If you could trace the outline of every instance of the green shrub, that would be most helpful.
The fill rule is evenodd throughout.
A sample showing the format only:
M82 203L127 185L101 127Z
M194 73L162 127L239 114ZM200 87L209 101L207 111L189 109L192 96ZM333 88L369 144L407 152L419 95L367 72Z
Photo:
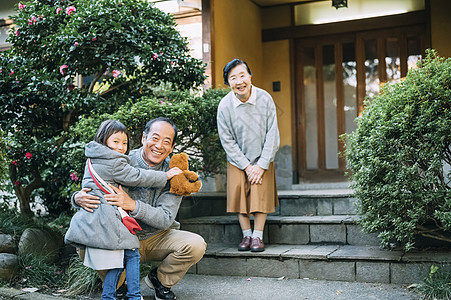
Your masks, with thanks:
M82 116L112 113L125 103L134 103L143 96L152 95L152 84L160 82L171 82L175 89L198 89L205 79L203 61L190 57L187 40L180 36L172 16L156 9L150 1L121 0L36 0L20 2L13 18L15 26L7 41L12 44L11 50L0 52L0 124L3 139L0 145L0 172L7 167L10 180L10 191L14 190L20 204L21 213L31 216L30 202L38 195L42 198L49 214L57 214L70 208L68 196L80 183L71 164L69 154L74 154L77 150L66 144L71 126ZM84 83L76 83L75 78L82 78Z
M23 232L24 232L26 228L30 227L34 227L36 226L35 222L31 219L24 216L18 213L16 209L3 207L3 209L0 209L0 233L9 234L13 235L18 239Z
M65 284L66 280L65 274L63 269L65 267L47 262L46 258L41 256L37 256L34 254L28 254L18 257L19 265L19 273L17 277L20 279L20 283L22 287L33 287L42 289L43 288L50 288L52 289L59 288Z
M451 243L450 233L451 229L451 175L450 171L451 155L451 59L440 58L434 51L428 51L426 58L420 61L418 69L411 69L404 80L399 83L384 85L380 94L374 97L371 103L367 101L364 111L358 119L358 129L348 136L346 155L351 173L355 195L359 201L360 211L363 215L361 223L366 231L373 232L377 231L383 244L396 241L402 243L407 251L413 247L415 234Z
M69 267L66 271L68 278L67 282L65 286L67 295L71 296L83 294L90 294L101 289L102 283L96 271L84 265L82 260L81 260L78 255L72 257Z
M416 287L415 292L417 292L421 295L422 299L434 299L438 300L441 299L445 300L447 299L451 299L451 270L449 266L436 266L432 265L430 273L428 277L427 277Z

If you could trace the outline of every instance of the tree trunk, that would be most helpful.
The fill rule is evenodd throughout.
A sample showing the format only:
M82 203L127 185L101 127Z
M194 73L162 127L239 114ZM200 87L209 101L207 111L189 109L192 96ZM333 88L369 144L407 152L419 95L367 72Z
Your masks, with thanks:
M20 184L16 184L16 182L19 182L18 179L16 166L10 165L9 167L10 179L13 185L15 193L18 199L21 213L26 216L31 217L33 216L33 212L31 210L30 205L30 201L31 193L36 189L42 186L43 182L39 172L36 168L32 170L33 180L25 187Z

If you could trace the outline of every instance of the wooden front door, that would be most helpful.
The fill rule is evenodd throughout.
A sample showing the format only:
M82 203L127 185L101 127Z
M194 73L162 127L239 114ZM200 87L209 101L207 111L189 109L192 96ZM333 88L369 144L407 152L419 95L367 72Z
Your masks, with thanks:
M379 92L380 84L397 80L405 76L409 68L414 67L416 63L424 54L428 41L425 26L407 26L389 29L337 34L330 36L313 37L296 39L294 49L295 53L296 127L296 163L300 182L324 182L345 180L346 163L345 156L339 155L344 149L344 143L340 138L341 134L353 132L356 128L355 118L362 112L365 97L370 98Z

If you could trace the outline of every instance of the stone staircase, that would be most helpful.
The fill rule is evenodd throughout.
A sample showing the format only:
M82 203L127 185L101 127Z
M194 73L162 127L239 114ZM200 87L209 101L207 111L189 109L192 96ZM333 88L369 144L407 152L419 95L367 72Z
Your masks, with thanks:
M413 251L406 253L400 250L382 250L377 235L363 232L357 222L359 218L355 205L356 201L347 183L293 186L293 190L279 191L279 206L273 214L268 215L264 233L265 251L258 253L237 251L237 246L243 237L236 215L225 213L226 201L226 193L199 193L184 199L178 215L182 229L197 233L204 237L208 245L205 256L197 265L192 267L190 272L199 274L298 278L404 284L418 283L428 275L431 265L447 264L451 266L451 254L449 250L423 251Z

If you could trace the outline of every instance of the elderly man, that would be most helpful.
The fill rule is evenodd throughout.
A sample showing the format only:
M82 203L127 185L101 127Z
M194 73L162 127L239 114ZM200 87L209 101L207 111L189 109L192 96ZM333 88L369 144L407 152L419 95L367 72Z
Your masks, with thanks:
M186 273L188 269L202 258L205 252L206 244L202 237L190 232L179 230L179 224L175 219L183 196L176 195L169 192L170 187L169 183L163 188L139 188L129 187L128 194L120 187L115 189L118 194L108 194L104 196L109 203L130 211L130 215L136 219L142 228L137 234L140 241L140 249L141 261L162 261L158 268L154 268L145 278L146 284L155 290L155 299L177 299L171 289ZM141 148L131 151L129 155L132 166L150 170L169 171L169 155L173 150L177 134L177 129L174 123L168 118L157 118L148 122L143 133ZM83 189L73 197L74 205L92 212L100 203L97 197L86 193L90 189ZM119 286L123 281L123 275L121 279Z

